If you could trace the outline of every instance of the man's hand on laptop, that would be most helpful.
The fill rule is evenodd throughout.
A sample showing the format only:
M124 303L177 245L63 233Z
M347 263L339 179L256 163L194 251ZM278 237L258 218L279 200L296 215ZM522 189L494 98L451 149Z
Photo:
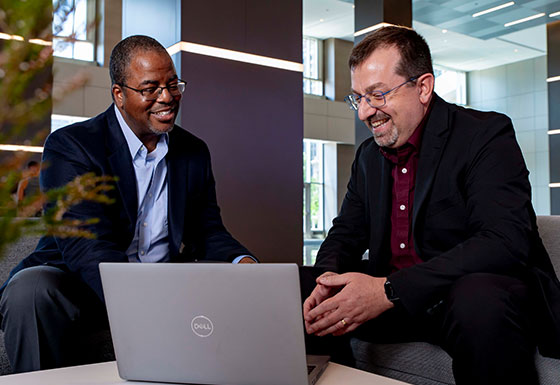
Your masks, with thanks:
M304 319L307 332L319 336L331 334L338 336L352 331L365 322L378 316L385 311L393 307L393 303L387 299L385 292L384 285L386 278L379 278L360 273L352 273L338 274L330 272L324 274L317 279L317 286L309 297L304 303Z

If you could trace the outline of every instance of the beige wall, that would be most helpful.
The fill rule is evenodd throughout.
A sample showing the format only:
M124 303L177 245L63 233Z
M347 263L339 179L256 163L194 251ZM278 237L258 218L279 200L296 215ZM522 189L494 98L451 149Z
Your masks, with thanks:
M109 65L110 54L113 47L121 40L122 34L122 0L102 0L98 2L98 14L103 14L104 16L99 25L97 37L99 49L98 51L97 58L99 65L106 67Z
M551 210L550 203L549 172L548 98L546 76L547 78L547 68L546 55L536 58L479 71L472 71L467 74L467 85L468 103L471 107L482 110L496 111L506 114L512 119L517 139L521 148L527 167L530 172L529 177L532 188L532 199L535 210L538 215L550 215Z
M304 138L331 141L349 144L354 144L355 140L354 123L354 113L345 102L332 101L309 96L304 96Z
M65 96L60 100L54 102L53 109L53 114L57 114L87 117L92 117L104 111L111 103L109 70L107 68L99 67L90 63L75 61L69 61L62 59L55 58L54 68L53 66L54 78L53 87L55 95L62 93Z
M53 87L54 95L65 95L62 99L54 101L53 114L87 117L92 117L104 111L112 102L110 91L111 86L108 68L110 55L113 47L121 40L122 32L122 0L101 0L97 2L98 8L97 13L103 15L97 27L97 59L98 63L94 63L63 59L55 57L53 69L54 79Z
M326 225L330 225L331 217L337 214L347 190L347 184L350 178L351 168L355 153L355 140L354 113L345 102L332 101L310 96L304 96L304 138L334 142L328 147L333 147L329 161L325 163L325 173L335 177L336 181L331 181L330 189L336 197L335 207L331 207L326 214L329 218L325 221ZM332 211L332 215L328 215Z
M353 42L331 38L324 41L324 87L326 99L340 101L344 101L344 97L350 93L351 89L351 85L350 72L348 68L348 60L353 46Z

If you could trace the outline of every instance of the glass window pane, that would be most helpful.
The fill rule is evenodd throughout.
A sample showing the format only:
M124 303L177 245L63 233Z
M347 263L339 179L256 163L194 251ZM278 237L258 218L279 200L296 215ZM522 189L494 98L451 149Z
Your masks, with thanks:
M53 6L55 10L53 21L53 33L55 36L68 37L73 37L72 41L65 42L61 39L54 39L54 56L87 61L94 61L94 41L87 41L88 35L88 0L53 0ZM91 32L89 36L95 36Z
M73 0L62 0L58 1L53 1L53 6L56 11L53 16L53 34L56 36L71 36L73 32L74 28L74 13L72 10L73 4Z
M311 94L311 80L309 79L304 78L303 81L303 92L306 94Z
M318 40L313 38L303 37L303 55L304 73L304 77L306 78L319 79L319 63Z
M304 239L304 246L303 250L304 254L304 265L312 266L315 262L318 251L323 241L322 239Z
M323 82L318 80L312 80L310 81L311 85L311 89L309 93L315 95L322 96L323 94Z
M72 43L64 41L63 39L57 38L53 38L54 54L54 55L59 57L70 58L70 60L73 56L73 47Z
M310 162L311 170L310 181L316 183L323 183L323 144L318 141L311 142L311 147Z
M318 44L316 39L310 39L309 49L308 54L308 58L309 64L308 73L307 77L315 79L319 78L318 77Z
M304 140L303 145L303 158L304 162L303 166L304 176L304 182L309 182L310 180L309 174L310 172L310 167L309 163L310 159L309 158L309 148L310 144L308 140Z
M73 58L75 59L87 61L93 61L94 59L94 50L93 45L91 42L83 41L85 42L80 41L76 41L74 44L74 53Z
M310 52L311 46L310 39L304 37L303 42L303 55L304 73L304 77L309 78L312 71L311 66L311 62L309 58L311 54Z
M318 39L307 37L303 37L303 61L304 69L303 78L303 85L304 93L321 96L323 95L323 83L321 78L320 65L320 43Z
M311 231L323 231L323 214L324 213L323 206L323 184L310 184L311 193L310 210L311 227Z
M322 141L305 139L303 147L304 151L303 158L304 189L303 192L303 227L305 239L324 239L324 159L323 155L324 151L324 145Z
M74 29L76 39L81 40L87 40L87 0L76 0L75 4Z
M466 103L466 76L465 72L461 71L450 70L450 69L434 67L434 73L436 78L435 83L435 92L441 97L448 102L465 105Z

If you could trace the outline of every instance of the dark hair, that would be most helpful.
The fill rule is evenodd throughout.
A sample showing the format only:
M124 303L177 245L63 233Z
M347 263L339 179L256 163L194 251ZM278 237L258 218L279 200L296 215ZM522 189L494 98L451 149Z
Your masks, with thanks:
M140 51L155 51L167 53L166 49L156 40L148 36L140 35L133 35L122 40L112 50L110 58L110 74L112 85L117 84L121 85L125 83L127 75L127 68L132 60L133 55Z
M421 75L427 73L433 74L432 60L429 47L424 38L411 28L400 26L386 26L375 31L369 34L359 43L352 50L349 60L349 66L351 71L364 62L377 48L394 46L399 50L401 59L394 72L404 77L409 78Z

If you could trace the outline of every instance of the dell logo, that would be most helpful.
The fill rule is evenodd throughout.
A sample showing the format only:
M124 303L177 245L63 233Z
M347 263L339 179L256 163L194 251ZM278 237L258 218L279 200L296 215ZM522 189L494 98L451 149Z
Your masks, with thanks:
M200 330L204 330L211 331L212 329L211 325L209 324L204 324L194 323L194 329Z
M191 328L194 334L200 337L207 337L211 335L213 331L213 324L210 319L204 316L200 315L193 318L191 322Z

